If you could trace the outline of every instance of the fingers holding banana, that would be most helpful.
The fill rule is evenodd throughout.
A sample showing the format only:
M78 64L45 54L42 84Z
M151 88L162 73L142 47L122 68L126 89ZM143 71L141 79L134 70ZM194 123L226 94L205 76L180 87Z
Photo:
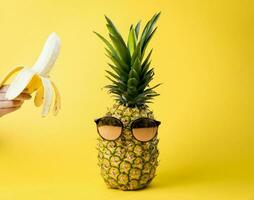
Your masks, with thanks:
M31 97L31 95L25 90L17 97L13 100L8 100L5 98L6 92L9 86L7 85L0 87L0 117L8 113L15 111L21 107L25 100L29 100Z
M7 114L15 111L19 109L21 107L14 107L12 108L6 108L0 109L0 117L1 117Z
M25 102L22 100L10 100L12 101L6 100L1 100L0 103L0 109L14 108L19 107Z
M28 100L32 97L31 96L28 92L26 88L21 94L17 96L14 100L19 100L21 101ZM5 96L7 91L9 87L9 85L5 85L1 87L0 88L0 101L4 101L7 100Z

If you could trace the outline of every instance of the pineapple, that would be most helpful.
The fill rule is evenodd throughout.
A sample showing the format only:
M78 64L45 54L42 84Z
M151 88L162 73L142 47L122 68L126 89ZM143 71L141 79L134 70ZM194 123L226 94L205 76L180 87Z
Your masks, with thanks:
M153 78L154 74L154 69L150 68L152 49L146 56L145 52L148 44L156 31L155 25L161 13L157 13L151 18L146 25L141 35L139 37L140 22L135 26L130 27L127 43L125 43L122 37L111 20L105 16L111 42L96 32L95 33L106 45L106 54L112 62L108 64L111 70L106 70L107 77L112 83L105 86L115 99L115 104L107 111L106 116L110 116L121 120L123 127L122 132L120 137L114 140L106 140L99 136L97 145L98 153L98 164L101 170L101 174L108 187L123 190L135 190L145 188L152 180L155 176L155 172L158 165L158 158L159 152L157 147L158 143L157 135L149 141L140 141L135 138L131 130L131 123L139 118L154 119L153 112L148 108L147 104L152 102L153 98L159 94L153 90L161 84L150 87L149 84Z

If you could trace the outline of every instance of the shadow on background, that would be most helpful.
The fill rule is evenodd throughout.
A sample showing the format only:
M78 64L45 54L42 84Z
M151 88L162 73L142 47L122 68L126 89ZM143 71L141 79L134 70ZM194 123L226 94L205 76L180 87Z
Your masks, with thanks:
M0 139L0 154L1 156L1 152L3 151L5 145L4 144L4 140L1 136Z
M175 170L171 170L165 171L167 170L159 171L158 169L158 175L157 175L149 188L151 189L154 188L169 188L183 185L187 185L195 183L204 182L209 181L209 179L203 171L205 170L194 169L192 168L187 169L187 167L184 169Z

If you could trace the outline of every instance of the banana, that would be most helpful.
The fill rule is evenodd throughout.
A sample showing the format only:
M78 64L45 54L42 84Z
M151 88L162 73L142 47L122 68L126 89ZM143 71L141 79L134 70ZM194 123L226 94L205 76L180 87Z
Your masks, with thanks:
M0 86L4 85L12 75L18 72L24 68L23 66L18 66L14 68L7 73L1 81L0 84Z
M0 83L0 87L6 83L10 79L13 74L18 73L11 82L6 93L5 98L9 100L13 100L21 93L26 89L30 94L35 93L34 102L35 106L40 107L43 103L42 116L44 117L48 114L53 101L54 95L55 95L54 105L53 110L53 114L56 115L61 107L61 101L60 94L55 84L50 80L49 75L50 72L55 63L59 53L60 49L60 39L55 32L49 35L49 36L46 42L40 55L35 63L31 68L25 67L20 66L13 69L9 72L7 74Z

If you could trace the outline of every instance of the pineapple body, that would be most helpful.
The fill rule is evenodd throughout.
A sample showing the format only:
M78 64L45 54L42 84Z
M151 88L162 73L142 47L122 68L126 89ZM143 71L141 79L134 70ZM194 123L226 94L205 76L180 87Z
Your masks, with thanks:
M148 106L138 107L133 108L124 106L117 103L112 108L108 109L107 116L112 116L117 118L121 120L124 124L123 133L117 140L113 141L109 141L105 140L100 137L98 139L98 164L101 170L101 174L108 187L117 189L126 190L134 190L141 189L145 187L151 182L155 175L156 168L158 165L158 158L159 152L157 147L158 141L157 137L150 141L146 142L141 142L135 139L132 134L130 128L130 123L134 120L142 117L154 119L153 112L149 110Z

